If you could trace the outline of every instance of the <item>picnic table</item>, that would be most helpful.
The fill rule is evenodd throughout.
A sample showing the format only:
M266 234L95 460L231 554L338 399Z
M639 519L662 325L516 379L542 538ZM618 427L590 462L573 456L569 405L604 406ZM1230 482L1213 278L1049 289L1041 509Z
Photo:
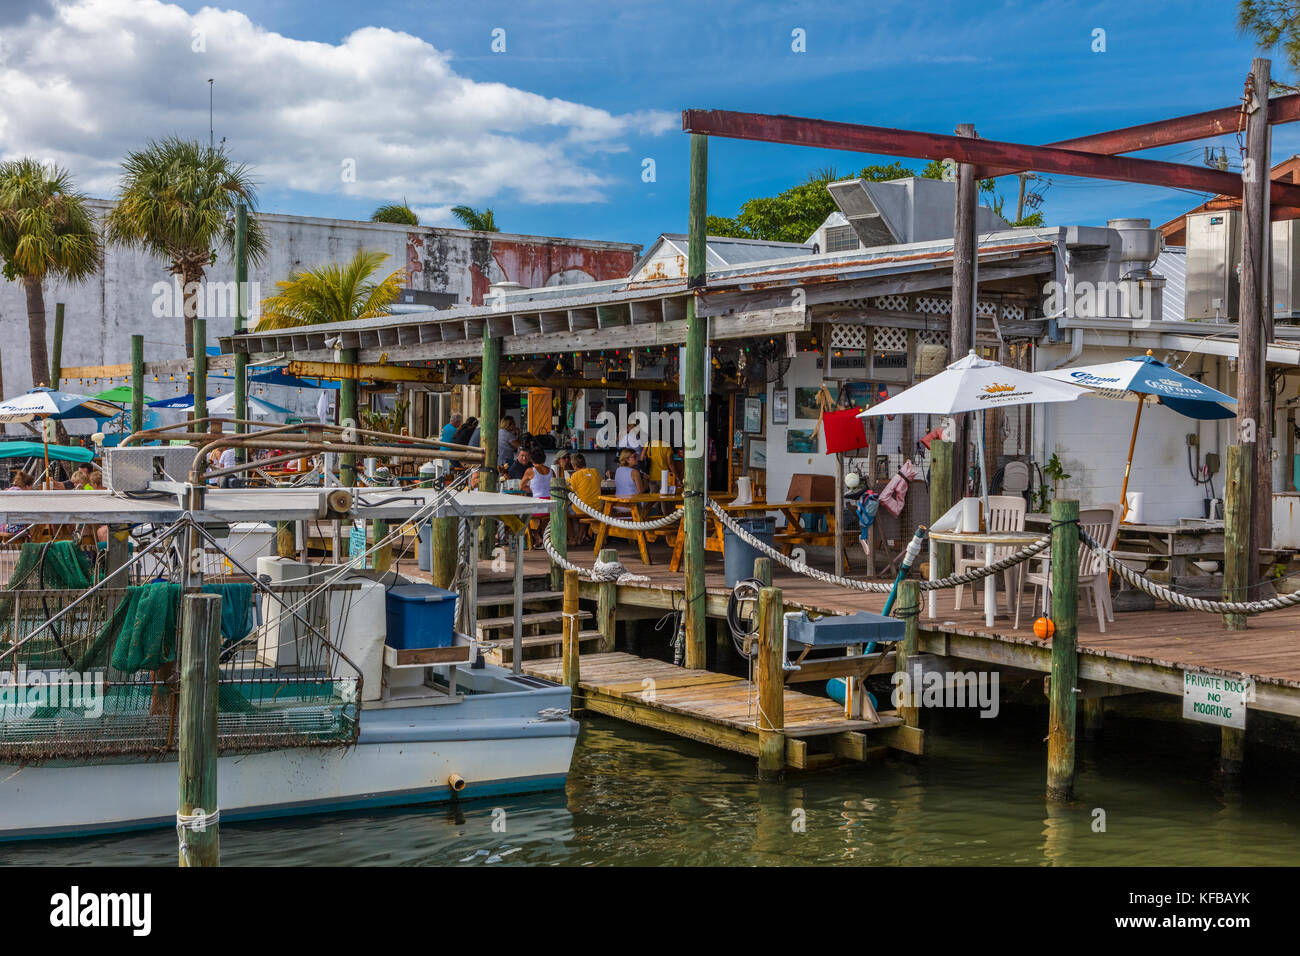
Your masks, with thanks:
M1194 565L1198 561L1222 561L1224 556L1224 522L1220 520L1195 519L1179 524L1127 523L1120 525L1113 553L1126 564L1141 564L1149 568L1157 563L1166 565L1170 586L1194 575L1205 579L1209 574ZM1050 528L1050 516L1042 514L1028 514L1025 524L1039 526L1044 532Z
M661 514L664 506L680 507L685 499L680 494L664 495L656 493L645 493L630 496L600 495L601 509L604 516L635 522L649 521ZM597 521L594 550L598 556L609 536L637 542L642 562L648 566L653 564L648 548L648 543L661 537L666 539L672 532L671 527L652 531L630 531L612 526L602 521Z

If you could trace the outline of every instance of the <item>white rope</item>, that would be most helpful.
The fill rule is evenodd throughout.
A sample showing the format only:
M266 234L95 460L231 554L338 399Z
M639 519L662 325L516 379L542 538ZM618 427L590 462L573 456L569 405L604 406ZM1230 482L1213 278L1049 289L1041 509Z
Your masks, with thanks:
M667 515L647 521L631 521L614 518L588 505L574 493L566 489L565 493L575 507L601 523L624 530L633 531L653 531L669 526L682 518L684 511L681 507Z
M1110 568L1135 587L1174 606L1211 613L1248 615L1283 609L1300 605L1300 592L1263 600L1242 602L1213 601L1179 593L1150 579L1125 565L1080 527L1079 534L1080 540L1090 549L1101 557Z
M558 553L554 546L549 525L544 528L542 542L544 548L551 560L565 570L575 571L585 580L599 582L614 582L620 584L650 582L649 576L635 574L629 571L618 561L610 562L596 561L590 570L569 561Z
M190 860L189 851L186 841L186 831L198 833L205 833L208 827L218 825L220 816L220 808L214 809L211 813L207 813L201 808L197 808L192 814L185 814L178 811L176 815L176 829L178 834L179 850L188 864Z

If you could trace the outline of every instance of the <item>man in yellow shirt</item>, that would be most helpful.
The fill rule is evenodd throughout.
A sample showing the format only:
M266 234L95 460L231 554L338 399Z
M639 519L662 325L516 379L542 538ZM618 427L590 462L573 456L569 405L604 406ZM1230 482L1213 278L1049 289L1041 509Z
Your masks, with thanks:
M666 443L659 440L649 442L646 452L648 463L648 480L651 490L658 491L661 486L662 474L666 469L672 477L670 484L679 489L682 485L679 467L674 457L673 449Z
M571 455L572 471L564 477L569 489L585 504L594 509L599 509L599 497L601 490L601 479L596 469L588 467L584 456L580 453ZM586 516L575 509L570 516L570 532L577 545L583 543L588 536L586 532L587 525L582 524L581 519Z

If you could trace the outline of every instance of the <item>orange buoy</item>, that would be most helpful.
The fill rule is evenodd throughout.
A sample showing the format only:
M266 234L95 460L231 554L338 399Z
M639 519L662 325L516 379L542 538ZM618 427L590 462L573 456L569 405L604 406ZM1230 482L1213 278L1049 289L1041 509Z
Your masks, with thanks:
M1033 629L1036 637L1040 639L1046 639L1054 636L1055 628L1054 622L1049 617L1041 617L1035 620Z

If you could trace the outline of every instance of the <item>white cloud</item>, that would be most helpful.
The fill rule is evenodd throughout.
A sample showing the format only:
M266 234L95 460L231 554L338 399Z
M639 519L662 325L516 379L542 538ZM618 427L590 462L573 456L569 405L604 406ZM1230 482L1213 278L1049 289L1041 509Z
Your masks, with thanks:
M204 8L193 14L157 0L77 0L58 4L55 12L4 25L0 38L0 158L35 154L71 168L85 192L113 195L123 154L150 139L172 134L203 139L207 134L207 79L215 78L217 137L226 137L234 156L253 165L263 186L380 200L402 199L427 207L490 202L504 196L535 202L599 202L608 183L596 163L597 154L623 152L630 136L662 134L676 125L675 113L643 111L623 115L490 82L477 82L456 73L451 57L416 36L382 28L361 28L336 45L296 40L258 27L241 12ZM355 181L344 181L346 161L355 167Z

